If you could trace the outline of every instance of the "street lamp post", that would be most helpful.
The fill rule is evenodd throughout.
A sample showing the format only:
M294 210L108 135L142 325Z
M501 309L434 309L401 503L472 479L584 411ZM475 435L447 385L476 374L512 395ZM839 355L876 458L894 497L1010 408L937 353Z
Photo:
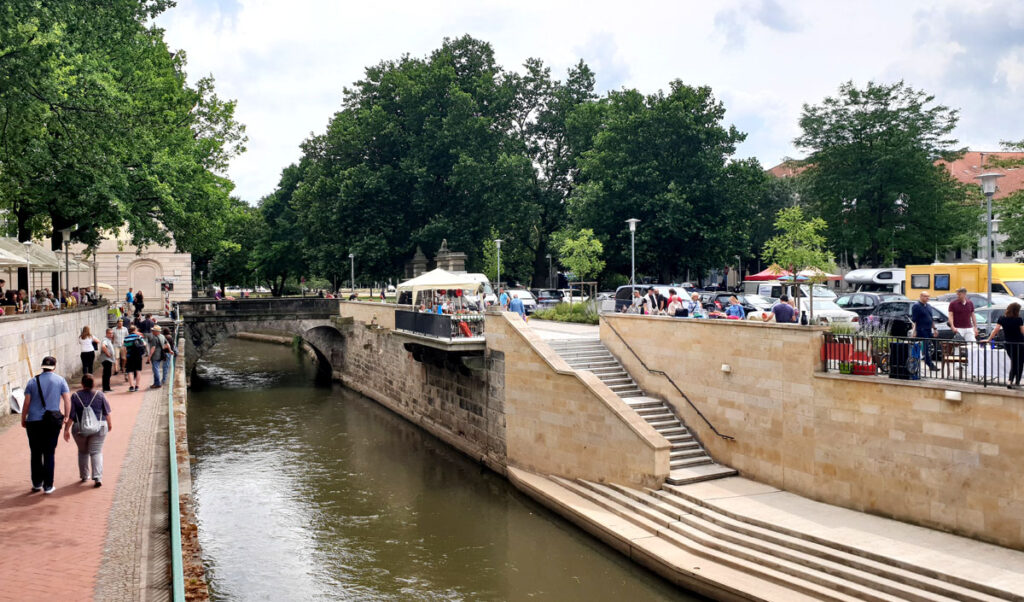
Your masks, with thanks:
M992 215L992 199L997 187L996 180L1005 174L990 172L976 176L981 182L981 187L987 202L987 247L986 251L987 263L987 302L991 307L992 301L991 297L992 281L992 266L993 244Z
M553 278L552 256L550 253L545 256L549 261L549 288L555 288L552 282Z
M629 225L631 236L631 278L630 282L632 287L635 289L636 282L635 281L635 238L636 224L641 220L634 218L626 220Z
M115 257L116 261L115 290L115 304L120 303L121 299L119 291L119 285L120 281L119 274L119 263L120 255L116 253ZM193 268L194 270L194 263Z
M70 236L72 231L77 228L77 225L67 227L61 230L62 237L65 253L65 274L63 290L70 290L69 267L69 250ZM62 291L57 291L58 298Z
M495 239L495 243L497 251L497 286L501 289L500 267L501 269L500 255L501 245L504 241L501 239Z
M353 293L355 292L354 281L354 257L355 257L354 253L349 253L350 263L350 285Z
M31 241L24 241L26 253L27 265L28 289L28 303L25 309L25 313L31 313L31 301L33 297L32 290L31 267Z

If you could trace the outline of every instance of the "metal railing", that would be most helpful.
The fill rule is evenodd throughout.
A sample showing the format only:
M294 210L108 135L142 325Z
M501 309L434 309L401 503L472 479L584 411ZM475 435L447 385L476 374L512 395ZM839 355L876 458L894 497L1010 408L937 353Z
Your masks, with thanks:
M395 310L395 329L407 332L440 339L464 339L484 336L484 314L441 314L401 310Z
M175 355L170 355L170 367L171 383L168 387L168 450L169 458L168 509L170 521L170 542L172 593L172 599L176 602L185 602L185 590L183 568L183 556L181 532L180 505L174 410ZM173 332L175 345L178 337L178 323L176 323Z
M733 436L724 434L719 431L681 389L669 375L663 371L650 368L609 321L604 322L639 362L644 369L651 373L659 375L663 377L671 384L687 403L716 435L721 438L727 440L736 440ZM696 437L696 433L692 434Z
M912 380L937 380L996 386L1004 386L1012 384L1010 379L1014 362L1019 366L1024 360L1024 344L1000 342L987 343L982 341L972 342L951 339L899 337L883 335L840 334L824 333L824 342L821 352L822 369L826 372L867 376L886 376L893 379Z

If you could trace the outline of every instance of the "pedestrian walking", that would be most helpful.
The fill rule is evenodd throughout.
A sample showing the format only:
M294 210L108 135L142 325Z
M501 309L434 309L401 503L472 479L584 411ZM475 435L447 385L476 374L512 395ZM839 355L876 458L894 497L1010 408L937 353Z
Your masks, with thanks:
M134 295L133 288L130 287L127 292L125 296L125 301L126 307L130 307L134 305Z
M84 326L80 335L80 353L82 364L82 370L84 374L91 374L93 371L94 363L99 344L99 340L95 337L91 335L90 326Z
M41 365L42 372L30 380L25 387L24 406L21 423L27 434L30 450L30 471L33 493L42 490L46 495L54 492L55 451L65 418L70 412L70 392L66 380L52 371L56 368L56 359L51 356L43 357Z
M100 345L100 355L102 370L102 392L106 393L112 391L111 385L110 381L113 367L116 360L116 352L113 341L113 329L108 328L105 332L105 336Z
M522 300L518 298L518 294L512 293L512 298L509 304L509 311L514 312L519 314L524 321L526 320L525 308Z
M144 301L144 296L141 290L135 293L133 302L135 310L135 316L138 317L141 315L145 306Z
M912 304L911 313L911 321L914 326L914 333L916 338L925 339L922 343L922 355L929 369L933 371L938 371L938 367L934 363L932 357L931 339L937 336L937 328L935 325L933 316L931 312L931 308L928 304L930 297L929 293L923 291L919 297L919 301Z
M157 322L153 319L152 314L146 314L144 318L140 321L139 326L139 330L140 334L144 336L149 335L152 331Z
M141 371L143 358L146 354L146 345L145 341L138 333L136 327L133 325L129 327L129 333L125 339L125 345L127 358L125 370L129 385L129 392L137 391L140 383L139 371Z
M1013 301L1006 309L1003 316L999 318L988 340L991 344L994 337L1002 330L1004 334L1004 349L1010 360L1011 368L1008 380L1007 388L1014 389L1019 387L1024 369L1024 320L1020 317L1021 304Z
M952 322L953 329L957 335L965 341L970 342L976 341L978 331L975 313L975 307L973 303L967 296L967 288L961 287L956 292L957 298L951 302L948 309Z
M510 298L508 294L503 287L499 287L499 294L498 301L499 305L503 311L507 311L510 302Z
M69 418L65 425L64 438L66 442L73 436L78 449L78 464L81 483L89 482L90 478L94 481L94 488L102 485L103 464L102 449L106 436L113 429L110 417L111 409L108 401L102 392L93 391L94 379L90 373L82 376L82 389L71 395L71 404ZM92 417L86 413L91 411Z
M121 373L125 372L126 353L125 346L125 338L128 334L128 328L125 327L123 318L119 318L113 331L114 336L113 341L116 359L115 364L115 374ZM125 375L125 380L127 383L127 375Z

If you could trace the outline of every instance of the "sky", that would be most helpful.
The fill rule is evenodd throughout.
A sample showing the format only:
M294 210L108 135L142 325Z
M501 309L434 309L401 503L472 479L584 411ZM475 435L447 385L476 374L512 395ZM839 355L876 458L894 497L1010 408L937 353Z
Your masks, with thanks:
M614 1L516 0L351 2L344 0L178 0L177 6L157 18L171 48L187 52L189 80L213 74L219 97L237 99L237 118L247 126L247 152L232 160L228 174L236 184L235 195L253 204L274 190L283 168L299 159L302 140L324 131L331 116L340 108L344 88L362 77L365 67L406 54L423 58L446 38L469 34L492 44L499 64L516 71L528 57L541 58L558 78L581 58L595 71L599 93L629 87L651 94L678 78L688 85L709 85L726 107L726 120L748 134L735 158L757 157L766 168L804 153L793 145L803 104L818 103L846 81L906 82L935 96L937 102L960 110L959 141L973 150L997 151L1002 140L1024 140L1024 4L1021 0L960 2L903 0L842 2L827 0Z

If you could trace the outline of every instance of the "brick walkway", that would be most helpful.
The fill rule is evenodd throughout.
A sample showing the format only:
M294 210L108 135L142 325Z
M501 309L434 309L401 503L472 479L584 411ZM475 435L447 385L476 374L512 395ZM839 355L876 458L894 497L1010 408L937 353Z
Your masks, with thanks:
M104 486L96 490L91 482L80 484L77 465L77 448L73 440L65 442L61 436L56 453L55 494L30 493L27 437L18 421L0 432L0 582L0 601L42 599L93 600L102 559L119 546L138 547L136 526L109 529L109 519L116 500L125 498L122 491L141 479L149 480L153 462L134 461L141 451L133 432L142 407L147 429L152 429L151 408L166 398L166 389L128 393L122 376L113 377L114 392L108 394L114 426L104 444ZM108 532L125 531L132 541L108 541ZM147 385L152 382L149 369L142 371L142 381ZM122 567L128 573L137 572L139 567ZM134 523L138 518L130 514L125 519ZM151 441L149 447L148 459L153 458ZM106 574L115 567L106 566Z

